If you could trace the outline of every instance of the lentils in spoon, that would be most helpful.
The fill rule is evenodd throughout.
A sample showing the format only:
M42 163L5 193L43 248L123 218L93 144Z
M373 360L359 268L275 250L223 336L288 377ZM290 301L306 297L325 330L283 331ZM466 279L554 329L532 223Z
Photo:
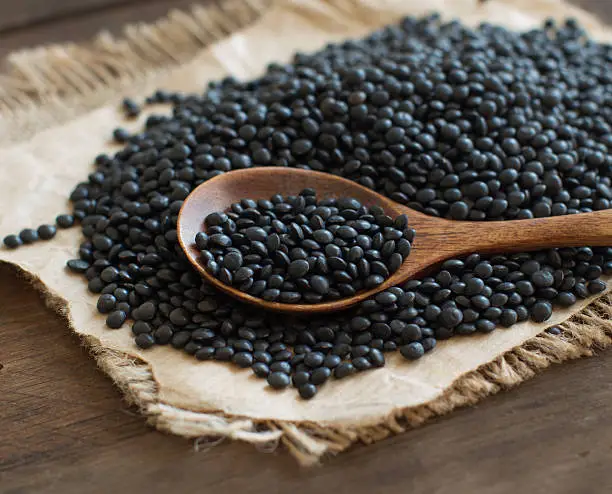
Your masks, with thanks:
M378 206L366 207L354 198L333 198L318 200L314 189L305 189L296 196L273 195L269 200L244 199L232 205L227 213L219 212L208 215L205 220L207 231L198 233L194 241L201 252L201 258L208 272L226 284L267 301L310 304L352 296L358 291L378 286L400 267L410 252L415 230L409 227L407 215L401 215L394 219L384 214L384 210Z

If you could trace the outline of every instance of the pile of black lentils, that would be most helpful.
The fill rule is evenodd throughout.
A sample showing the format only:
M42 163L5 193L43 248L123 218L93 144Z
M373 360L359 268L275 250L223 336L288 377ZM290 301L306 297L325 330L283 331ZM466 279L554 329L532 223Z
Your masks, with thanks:
M146 101L172 104L172 114L149 116L144 131L134 135L118 128L114 138L125 146L113 156L99 155L94 172L72 192L73 214L56 218L61 229L78 221L85 237L76 260L68 262L69 269L84 273L110 328L119 328L129 318L138 346L170 345L202 360L230 361L267 379L273 389L294 385L303 398L311 398L329 377L343 378L359 370L384 366L384 352L397 350L408 359L416 359L434 348L437 340L476 332L483 333L527 319L546 321L555 305L566 306L606 288L599 276L612 273L612 248L565 248L525 254L466 257L447 261L436 274L388 290L344 313L305 319L262 312L229 299L207 286L190 266L177 243L176 220L182 202L196 185L223 172L255 166L289 166L329 172L346 177L428 214L462 220L503 220L571 214L609 208L612 200L612 47L592 41L572 19L561 27L547 21L542 28L519 34L486 23L474 29L433 16L421 19L406 18L363 39L331 45L313 55L297 54L290 65L273 64L261 79L242 82L229 78L211 84L203 95L170 94L160 91ZM5 238L7 248L54 236L56 227L48 225ZM125 105L128 115L138 114L138 106L129 100Z
M378 206L366 207L354 198L346 197L317 200L315 189L304 189L299 194L286 196L276 194L268 200L245 199L231 205L228 211L211 213L205 219L206 232L197 233L194 240L201 253L201 259L207 271L223 283L267 301L291 304L300 303L310 304L350 297L361 290L374 288L399 269L411 250L411 242L417 233L408 224L408 217L404 214L391 218Z

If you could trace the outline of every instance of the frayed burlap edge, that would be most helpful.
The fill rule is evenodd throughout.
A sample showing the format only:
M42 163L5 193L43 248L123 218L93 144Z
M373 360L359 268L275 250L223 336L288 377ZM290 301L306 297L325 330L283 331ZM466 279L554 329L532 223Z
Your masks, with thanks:
M274 452L280 444L303 466L318 464L324 456L340 453L356 443L369 444L423 425L430 419L447 414L457 408L473 405L486 397L517 386L553 364L588 356L612 344L612 292L596 299L586 307L560 324L561 334L555 335L543 332L486 364L462 376L439 397L423 405L396 410L376 423L364 425L347 425L327 423L256 420L246 417L228 415L221 412L194 412L165 403L159 398L157 385L149 365L136 357L104 347L96 338L86 337L82 340L102 371L108 375L122 392L127 403L138 408L150 425L161 431L193 439L197 450L215 445L226 439L238 440L254 445L259 451ZM47 306L65 318L70 329L74 330L67 303L60 295L50 291L37 277L17 266L13 265L43 296Z
M7 56L8 71L0 76L0 144L20 142L51 126L62 123L87 111L96 108L118 96L123 90L137 91L149 81L192 59L204 48L255 22L272 4L274 0L221 0L204 6L196 5L188 11L173 10L165 17L151 24L140 23L127 26L118 38L104 31L87 44L65 43L18 51Z
M255 420L216 412L205 413L186 410L161 402L150 366L136 357L104 347L93 337L84 338L84 342L100 367L123 393L127 402L139 409L153 427L166 432L194 439L195 448L207 447L227 438L239 440L255 445L259 450L271 452L281 444L303 465L315 465L323 456L341 452L358 442L368 444L422 425L430 419L476 403L485 397L518 385L552 364L589 355L612 344L612 294L606 294L560 325L562 334L554 336L544 332L460 378L438 398L424 405L394 411L376 424L346 426L341 424ZM253 22L272 4L274 0L225 0L220 4L194 8L190 13L176 11L154 24L141 24L127 27L121 39L103 33L88 45L65 44L18 52L8 57L12 71L0 77L0 118L10 121L0 142L18 142L45 128L62 122L113 99L125 88L136 89L150 80L193 58L201 49ZM49 307L66 318L69 327L74 330L66 300L49 290L37 277L17 267L22 275L41 291ZM375 12L376 8L365 0L329 0L330 4L355 16ZM586 18L591 17L576 9L572 9ZM358 14L354 7L363 7Z

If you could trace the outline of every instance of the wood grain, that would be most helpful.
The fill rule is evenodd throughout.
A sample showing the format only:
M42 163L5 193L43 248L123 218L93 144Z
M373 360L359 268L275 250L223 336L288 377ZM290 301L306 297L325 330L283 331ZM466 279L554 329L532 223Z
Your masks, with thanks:
M70 15L60 16L51 22L41 22L32 27L27 26L0 32L0 59L17 49L31 48L43 43L61 43L70 41L81 42L88 41L100 31L105 30L114 34L120 34L121 30L125 25L140 22L152 22L168 13L170 8L187 9L195 3L206 4L212 0L207 0L196 2L192 0L109 0L119 2L111 8L99 8L89 13L85 10L80 12L74 12ZM57 0L39 0L43 2L53 3ZM77 3L82 0L72 0ZM105 0L91 0L103 2Z
M264 167L239 170L217 176L196 188L185 201L179 214L177 226L179 242L191 263L209 283L233 297L266 310L306 314L342 311L376 294L427 272L447 259L467 255L473 252L490 253L522 252L557 247L604 246L612 244L612 210L598 211L579 215L561 216L526 220L477 222L469 221L451 221L426 215L398 203L350 180L326 173L285 167ZM204 230L203 219L211 213L227 210L230 205L246 198L256 200L267 199L280 192L286 195L296 195L305 188L316 189L319 199L353 197L366 206L376 205L382 207L386 214L394 218L403 214L408 216L410 225L417 232L411 253L398 270L377 287L359 292L353 296L334 301L312 304L290 304L266 301L225 284L206 270L195 242L196 233Z
M612 23L612 5L609 0L569 0L569 3L572 3L584 9L589 11L598 16L607 23Z
M55 20L62 17L67 17L84 13L92 13L98 10L114 6L121 3L133 2L138 0L23 0L18 1L4 1L0 2L0 31L4 31L18 28L24 26L30 26L37 23Z
M191 442L147 429L142 418L123 404L120 395L67 328L64 320L45 307L38 294L9 267L0 266L0 494L47 493L107 493L156 494L199 492L262 494L309 494L314 492L404 494L498 494L603 493L612 490L610 462L612 455L612 383L612 351L599 352L599 356L554 367L518 388L485 400L477 407L461 410L421 428L367 447L360 446L327 461L322 468L301 469L284 453L263 454L246 445L229 443L196 453ZM91 36L97 28L97 15L62 24L61 39L80 39ZM56 34L52 25L33 28L27 36L28 44L41 42ZM608 19L612 19L612 4L607 0L581 0L582 5L608 11ZM126 18L107 12L108 26L116 30ZM0 37L0 46L21 46L7 37Z

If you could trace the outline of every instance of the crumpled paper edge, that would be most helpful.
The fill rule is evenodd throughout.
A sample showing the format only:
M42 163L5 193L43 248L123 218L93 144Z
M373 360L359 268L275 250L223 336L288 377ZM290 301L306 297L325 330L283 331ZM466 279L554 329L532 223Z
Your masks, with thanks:
M552 364L590 355L612 344L612 294L605 294L560 325L561 335L554 336L544 332L461 377L439 397L426 404L394 411L374 425L345 426L320 423L259 420L219 413L194 412L167 404L160 400L155 380L148 364L133 356L106 348L93 338L83 339L99 367L107 373L124 394L127 402L137 407L152 426L163 431L196 439L196 448L227 438L240 440L253 444L262 451L273 451L280 443L303 465L315 465L324 455L342 452L358 441L368 444L421 425L431 418L448 413L458 407L469 406L492 394L516 386ZM173 12L168 18L151 25L143 24L126 28L124 39L117 40L102 34L89 46L69 44L52 46L15 54L10 59L14 69L11 75L0 76L0 127L5 141L23 140L33 133L82 113L117 96L121 89L148 80L191 58L202 48L258 19L273 4L271 0L226 0L222 7L195 8L191 13ZM593 16L558 0L529 0L528 9L554 13L561 5L565 15L575 15L590 30L602 30L602 25ZM47 306L66 317L69 328L73 329L65 300L30 273L17 268L43 295ZM377 2L365 0L327 0L328 6L355 14L354 8L360 9L363 16L377 12ZM499 0L493 3L515 10L528 0ZM164 40L173 44L175 51L163 48ZM183 32L183 38L168 38Z

